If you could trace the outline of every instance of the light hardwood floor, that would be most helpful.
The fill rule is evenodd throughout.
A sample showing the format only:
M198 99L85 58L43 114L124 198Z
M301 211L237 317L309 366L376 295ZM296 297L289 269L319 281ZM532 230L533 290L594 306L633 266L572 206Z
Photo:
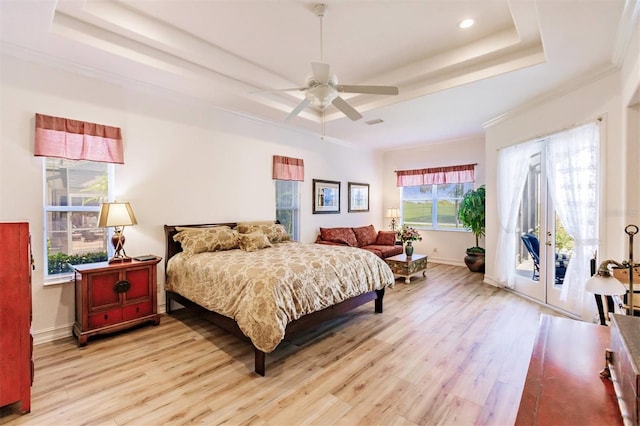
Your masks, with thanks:
M153 425L196 423L201 424L316 425L430 425L513 424L515 419L541 312L553 313L505 291L482 283L482 274L471 273L464 267L430 264L426 278L414 278L409 286L401 279L385 294L384 314L374 314L372 302L315 331L283 344L273 353L267 355L267 377L258 377L253 371L253 353L248 344L183 311L162 318L160 326L147 326L102 338L90 339L88 346L79 349L72 337L34 347L35 369L31 413L19 417L11 406L1 409L0 424L60 425L64 424Z

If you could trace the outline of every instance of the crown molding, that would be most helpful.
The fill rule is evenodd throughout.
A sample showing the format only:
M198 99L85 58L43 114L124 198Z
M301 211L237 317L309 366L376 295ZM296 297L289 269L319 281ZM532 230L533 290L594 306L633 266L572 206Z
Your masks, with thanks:
M519 115L543 104L579 89L584 86L590 84L607 77L619 71L619 69L612 64L606 64L582 75L572 79L551 90L520 105L502 114L483 123L482 126L485 129L489 128L506 120Z

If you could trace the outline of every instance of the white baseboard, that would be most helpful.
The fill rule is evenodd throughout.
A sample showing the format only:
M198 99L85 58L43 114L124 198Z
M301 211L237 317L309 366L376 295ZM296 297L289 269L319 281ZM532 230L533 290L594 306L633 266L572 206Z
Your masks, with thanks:
M67 338L73 335L73 323L65 325L46 329L43 330L33 331L34 345L50 342L61 339ZM162 314L166 313L166 307L164 304L158 306L158 313Z
M33 331L34 345L36 345L53 341L65 338L72 336L72 332L73 324L69 324L63 326L46 329L45 330Z
M447 264L447 265L458 266L466 266L464 262L458 259L451 259L441 258L435 257L430 255L428 258L428 263Z

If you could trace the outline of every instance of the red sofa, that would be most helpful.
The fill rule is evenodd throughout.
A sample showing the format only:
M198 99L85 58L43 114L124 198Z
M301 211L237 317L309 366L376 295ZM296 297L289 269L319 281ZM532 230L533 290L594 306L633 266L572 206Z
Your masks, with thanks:
M315 242L319 244L340 245L344 245L361 248L372 252L383 259L392 256L403 253L403 246L395 244L396 240L396 233L393 231L376 231L373 225L352 228L350 227L320 228L320 233Z

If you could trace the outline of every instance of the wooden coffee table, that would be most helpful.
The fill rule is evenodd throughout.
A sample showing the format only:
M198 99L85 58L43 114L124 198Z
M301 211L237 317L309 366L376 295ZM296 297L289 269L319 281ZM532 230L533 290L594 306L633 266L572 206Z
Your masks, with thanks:
M385 261L390 267L394 274L405 278L405 283L410 285L410 277L420 272L422 272L423 277L426 276L427 262L428 255L414 254L410 257L408 257L403 253L385 259Z

